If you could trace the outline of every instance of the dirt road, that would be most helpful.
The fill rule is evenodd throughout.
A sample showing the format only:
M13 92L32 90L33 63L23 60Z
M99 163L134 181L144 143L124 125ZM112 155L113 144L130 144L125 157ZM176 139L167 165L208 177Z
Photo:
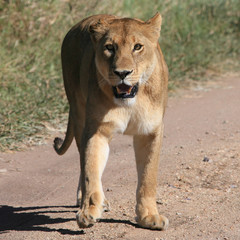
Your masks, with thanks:
M170 98L165 119L165 133L159 171L159 181L157 199L160 213L168 217L171 222L168 230L161 232L142 229L136 226L134 209L135 205L136 173L131 137L116 135L111 144L111 154L103 178L104 191L111 205L111 211L104 214L102 219L91 228L82 230L78 228L75 219L75 214L77 210L75 206L76 194L79 172L79 159L77 150L74 143L66 154L61 157L57 156L51 147L52 143L25 152L0 154L0 226L0 239L119 239L188 240L207 239L235 240L240 239L240 77L231 76L199 90L185 92L178 97Z

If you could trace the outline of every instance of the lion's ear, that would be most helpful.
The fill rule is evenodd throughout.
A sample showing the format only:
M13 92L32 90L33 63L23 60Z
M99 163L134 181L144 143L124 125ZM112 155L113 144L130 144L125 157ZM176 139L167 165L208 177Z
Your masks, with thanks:
M158 38L159 38L160 34L162 21L162 17L161 17L160 13L157 12L154 16L147 21L145 22L148 26L149 27L150 27L152 33Z
M105 21L103 19L99 19L97 22L90 24L89 28L88 29L89 32L93 41L95 42L99 41L108 30L109 28L109 24Z

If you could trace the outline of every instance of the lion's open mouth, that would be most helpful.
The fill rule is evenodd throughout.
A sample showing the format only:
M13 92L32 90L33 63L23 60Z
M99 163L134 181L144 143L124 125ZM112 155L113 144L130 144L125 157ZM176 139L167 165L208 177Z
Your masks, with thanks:
M127 85L123 83L112 87L113 89L114 96L117 98L134 98L138 91L138 83L133 86Z

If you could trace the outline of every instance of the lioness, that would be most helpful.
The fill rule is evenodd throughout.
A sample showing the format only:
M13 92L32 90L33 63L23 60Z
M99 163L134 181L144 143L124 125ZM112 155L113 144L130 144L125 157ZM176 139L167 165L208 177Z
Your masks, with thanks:
M59 155L64 154L70 145L74 136L80 153L81 171L78 193L78 201L81 201L81 207L76 216L78 225L82 228L92 226L101 216L103 211L108 208L108 203L104 195L101 179L109 154L109 143L114 133L121 133L133 136L135 154L138 176L137 198L136 211L138 224L144 228L157 229L161 230L167 227L169 221L166 217L159 215L156 204L156 198L157 176L163 130L163 119L167 98L168 70L158 42L162 19L158 12L154 17L145 22L137 19L124 18L108 15L97 15L86 18L72 28L65 37L62 46L62 67L65 88L70 107L67 131L65 139L56 138L54 142L54 148ZM81 194L79 190L81 185Z

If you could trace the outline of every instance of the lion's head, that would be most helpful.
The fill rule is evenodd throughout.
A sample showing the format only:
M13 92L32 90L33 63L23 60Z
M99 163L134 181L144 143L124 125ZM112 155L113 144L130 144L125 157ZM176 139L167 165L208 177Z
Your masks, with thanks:
M111 86L115 97L115 101L127 101L134 99L137 94L140 85L146 83L153 71L157 62L156 50L161 27L161 16L157 13L154 17L145 22L136 19L124 18L113 18L109 20L100 20L96 23L90 26L89 30L91 34L92 41L95 48L95 60L98 72L101 74L103 81Z

